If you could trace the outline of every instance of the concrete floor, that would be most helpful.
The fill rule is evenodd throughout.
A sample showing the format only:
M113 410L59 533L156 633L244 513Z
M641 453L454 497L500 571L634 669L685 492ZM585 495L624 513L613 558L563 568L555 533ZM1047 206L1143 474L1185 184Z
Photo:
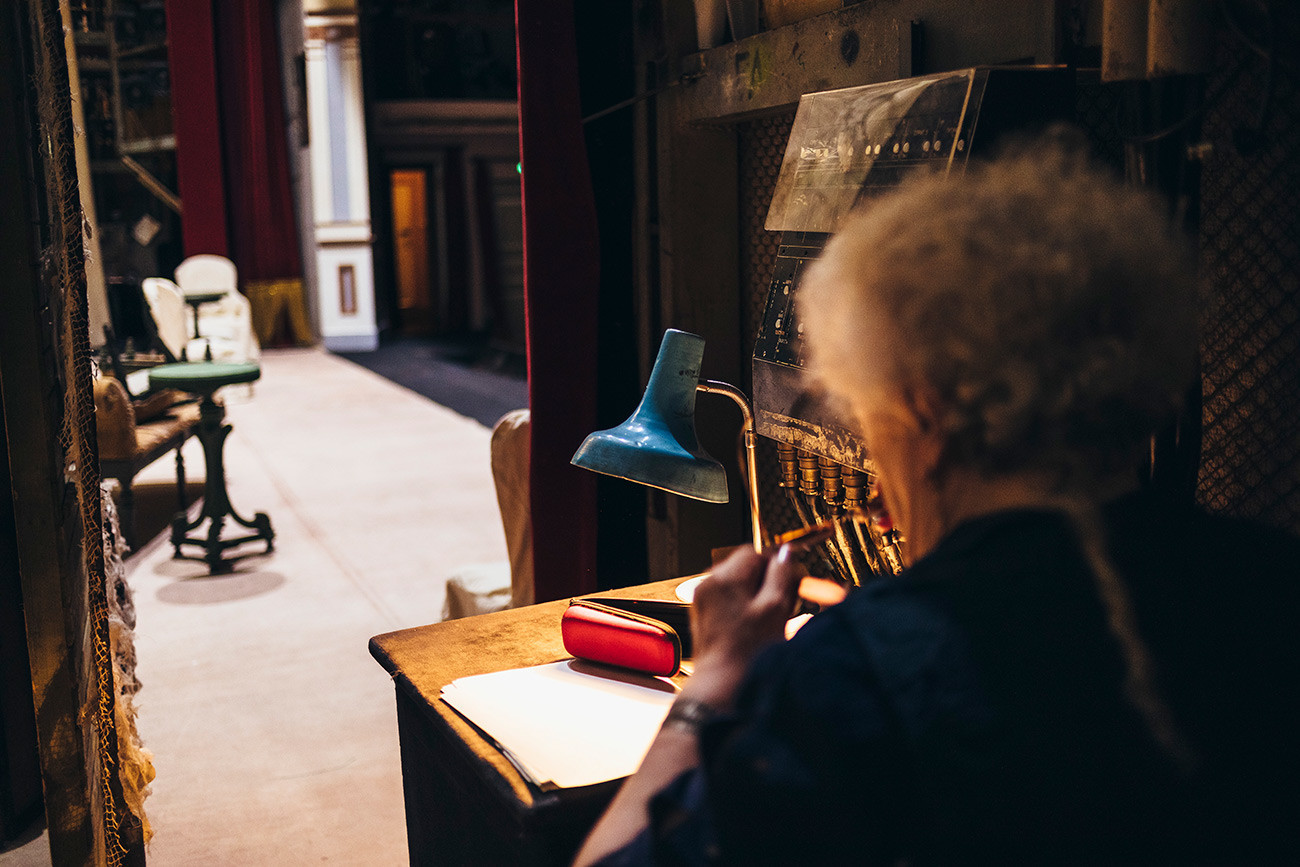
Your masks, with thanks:
M202 563L174 560L164 535L143 546L127 563L138 614L139 730L159 772L145 807L155 833L147 852L150 865L274 865L320 863L397 866L407 861L393 687L366 649L371 635L441 620L446 579L468 564L505 560L506 551L490 473L488 428L335 356L319 350L276 350L263 355L263 375L251 398L232 387L225 402L234 431L226 445L230 498L240 513L267 512L276 531L275 552L243 560L233 575L208 576ZM167 482L173 465L164 459L147 470L141 481ZM186 449L187 466L199 477L204 463L196 441ZM0 855L0 862L28 864L20 851Z

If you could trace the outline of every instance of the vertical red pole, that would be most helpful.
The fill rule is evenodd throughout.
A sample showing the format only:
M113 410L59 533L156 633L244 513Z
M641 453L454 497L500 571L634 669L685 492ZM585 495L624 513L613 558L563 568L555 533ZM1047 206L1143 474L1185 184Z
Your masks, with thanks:
M531 417L531 497L536 600L551 600L597 589L596 562L597 501L595 475L570 465L571 456L596 425L599 250L595 205L580 114L573 0L516 0L516 21L523 198L526 325Z

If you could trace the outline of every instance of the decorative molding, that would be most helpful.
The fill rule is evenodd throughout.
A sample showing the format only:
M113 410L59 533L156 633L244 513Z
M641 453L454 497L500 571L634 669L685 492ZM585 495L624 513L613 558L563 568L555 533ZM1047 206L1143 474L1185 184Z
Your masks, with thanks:
M354 264L343 264L338 267L339 310L341 314L347 316L355 315L358 307L357 298L357 291L356 268Z
M309 15L305 17L304 35L307 42L333 42L349 40L354 42L358 39L359 33L357 18L356 14L348 15Z
M822 15L682 59L684 110L689 120L729 122L776 111L797 103L802 94L897 79L911 74L911 24L870 15L868 11L856 7Z
M494 158L518 160L519 134L518 105L513 101L394 100L375 102L372 107L372 141L385 156L411 152L419 153L442 147L462 146L476 155Z
M672 76L683 83L673 89L682 94L687 121L727 123L781 111L797 103L802 94L894 80L919 74L984 65L1058 62L1056 0L969 0L960 4L944 0L877 0L855 4L709 50L681 55ZM923 57L913 58L913 32L923 33Z
M316 225L316 244L323 246L352 245L369 245L373 240L370 223L366 221L357 223L325 223Z

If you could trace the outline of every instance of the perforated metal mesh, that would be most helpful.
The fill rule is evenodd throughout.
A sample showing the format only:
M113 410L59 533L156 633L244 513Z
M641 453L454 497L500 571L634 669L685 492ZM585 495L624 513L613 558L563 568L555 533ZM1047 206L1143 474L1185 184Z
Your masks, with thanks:
M1123 163L1124 145L1117 122L1117 100L1114 90L1101 82L1099 74L1080 72L1076 86L1075 123L1085 131L1092 145L1094 154L1117 169L1121 168Z
M788 112L738 124L739 182L740 270L747 307L745 311L745 341L747 364L761 321L776 259L780 233L766 231L764 224L795 114L793 106ZM778 483L780 478L775 442L761 436L758 441L757 457L761 507L769 531L778 532L798 526L799 520ZM752 371L748 366L745 372L746 381L752 384Z
M1208 93L1226 86L1225 96L1206 111L1204 138L1214 146L1203 165L1200 243L1202 271L1211 293L1204 310L1202 353L1203 375L1203 447L1197 499L1211 511L1256 518L1300 532L1300 151L1294 139L1300 126L1300 92L1294 71L1279 64L1273 69L1272 94L1265 125L1255 133L1267 93L1268 62L1235 37L1224 35Z

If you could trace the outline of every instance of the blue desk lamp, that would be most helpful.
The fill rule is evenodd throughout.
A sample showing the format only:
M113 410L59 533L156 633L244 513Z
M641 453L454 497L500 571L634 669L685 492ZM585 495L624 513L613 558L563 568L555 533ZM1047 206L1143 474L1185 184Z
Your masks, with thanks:
M695 392L725 394L740 406L743 417L753 544L756 551L763 551L766 540L759 510L755 452L756 435L753 412L742 391L726 383L698 380L705 342L700 336L671 328L665 334L641 402L630 418L618 427L589 434L570 462L577 466L707 502L723 503L729 500L725 473L721 464L705 452L698 442L694 424Z

